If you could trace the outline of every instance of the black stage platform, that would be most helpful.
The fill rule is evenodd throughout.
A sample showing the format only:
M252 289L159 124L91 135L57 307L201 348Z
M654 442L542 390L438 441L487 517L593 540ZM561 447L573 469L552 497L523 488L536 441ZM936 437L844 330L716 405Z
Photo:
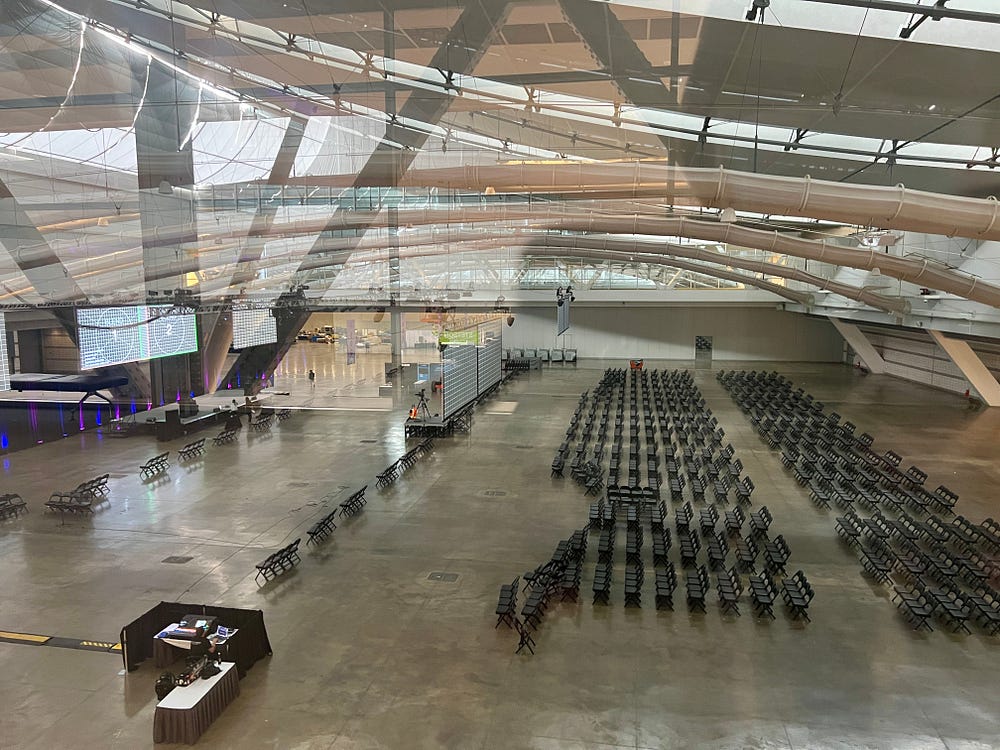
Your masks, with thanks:
M72 392L85 394L80 400L80 404L93 395L112 404L111 400L97 392L99 391L127 385L130 380L126 377L95 374L91 375L61 375L41 373L21 373L10 376L11 390L22 392L29 391Z

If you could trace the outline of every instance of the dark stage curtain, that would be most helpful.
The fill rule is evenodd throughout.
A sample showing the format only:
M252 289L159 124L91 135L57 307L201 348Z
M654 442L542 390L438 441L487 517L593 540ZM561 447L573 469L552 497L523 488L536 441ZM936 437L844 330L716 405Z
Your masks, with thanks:
M162 602L123 628L120 635L123 660L126 670L133 671L146 659L153 655L153 637L169 624L180 621L186 614L203 614L218 618L218 623L230 628L238 628L240 632L228 643L229 658L236 663L240 678L260 659L272 653L264 623L262 611L172 602Z

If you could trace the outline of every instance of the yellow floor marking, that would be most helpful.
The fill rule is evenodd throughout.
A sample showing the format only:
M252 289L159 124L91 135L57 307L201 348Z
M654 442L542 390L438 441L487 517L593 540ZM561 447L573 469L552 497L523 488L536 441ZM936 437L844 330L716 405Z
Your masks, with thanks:
M49 640L50 640L51 636L45 636L29 634L0 631L0 638L5 638L15 640L20 640L39 643L44 643Z

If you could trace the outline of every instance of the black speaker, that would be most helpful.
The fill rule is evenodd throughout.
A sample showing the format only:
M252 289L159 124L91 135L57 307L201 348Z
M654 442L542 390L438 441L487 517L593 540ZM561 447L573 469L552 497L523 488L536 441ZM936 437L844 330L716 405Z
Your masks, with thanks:
M180 413L178 408L169 408L165 410L165 422L157 425L158 429L158 433L157 437L159 441L168 441L178 438L184 434L184 429L180 421Z

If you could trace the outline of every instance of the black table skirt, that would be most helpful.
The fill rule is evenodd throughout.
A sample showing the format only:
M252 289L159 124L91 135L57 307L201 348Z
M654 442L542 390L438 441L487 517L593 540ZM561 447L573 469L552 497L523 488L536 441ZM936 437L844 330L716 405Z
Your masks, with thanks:
M199 614L217 617L219 621L232 628L238 628L240 632L227 647L228 658L235 662L242 678L255 662L272 653L263 619L263 613L258 610L247 610L187 603L161 602L122 629L120 637L123 646L122 656L125 667L128 671L133 671L146 659L154 655L155 637L162 629L165 623L179 622L186 614Z
M179 659L187 656L190 652L189 650L174 646L161 639L154 639L153 644L153 654L154 664L157 668L161 668L169 666Z
M154 743L179 743L194 744L213 722L240 693L238 669L232 669L191 709L170 709L156 708L154 715L153 737Z

